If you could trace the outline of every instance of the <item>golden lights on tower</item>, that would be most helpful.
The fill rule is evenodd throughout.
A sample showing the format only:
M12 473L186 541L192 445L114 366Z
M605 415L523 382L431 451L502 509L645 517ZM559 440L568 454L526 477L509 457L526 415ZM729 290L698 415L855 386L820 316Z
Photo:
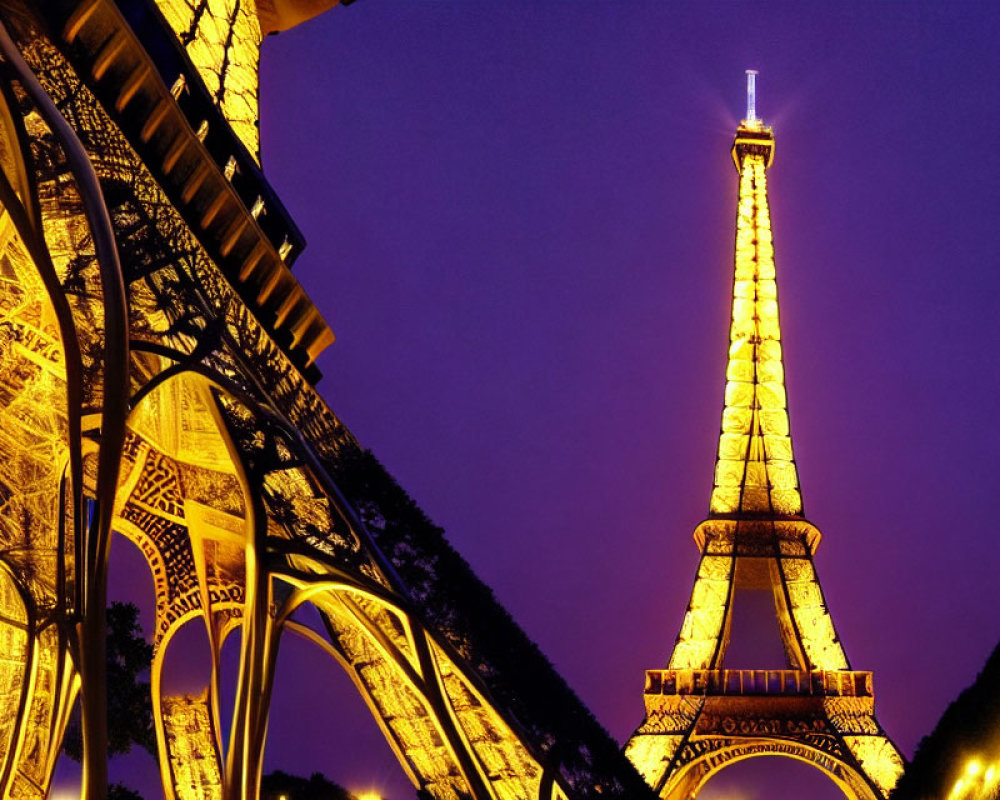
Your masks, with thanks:
M731 153L739 175L732 306L722 423L708 517L694 532L701 556L690 600L666 670L647 670L644 694L646 717L626 745L626 755L662 798L694 798L709 779L729 763L756 755L781 755L812 763L825 773L853 800L885 800L902 770L902 757L875 718L872 673L851 670L825 601L812 560L821 533L802 516L803 506L789 428L766 171L774 159L774 135L756 115L756 71L747 72L747 114L738 127ZM730 638L734 604L745 590L770 590L788 666L786 670L727 669L725 657Z
M755 72L749 71L747 116L738 129L732 152L740 176L736 231L734 280L724 408L710 510L712 514L771 513L794 517L803 511L789 429L775 274L773 241L767 191L766 169L773 160L774 143L772 130L757 119L755 108Z

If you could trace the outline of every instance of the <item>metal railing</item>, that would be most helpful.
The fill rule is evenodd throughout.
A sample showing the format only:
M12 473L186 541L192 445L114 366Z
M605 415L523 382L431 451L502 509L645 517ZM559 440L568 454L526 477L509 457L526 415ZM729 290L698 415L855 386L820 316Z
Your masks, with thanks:
M784 696L822 696L873 697L873 680L871 671L816 670L812 671L727 669L716 670L698 669L646 670L646 694L669 695Z

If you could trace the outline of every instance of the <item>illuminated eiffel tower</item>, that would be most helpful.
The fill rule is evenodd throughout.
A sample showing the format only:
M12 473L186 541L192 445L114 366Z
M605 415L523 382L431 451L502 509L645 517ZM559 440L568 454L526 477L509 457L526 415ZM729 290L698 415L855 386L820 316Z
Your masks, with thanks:
M766 173L774 154L774 133L755 116L755 72L748 71L748 113L738 128L731 153L739 175L732 313L724 408L709 516L693 533L701 555L690 602L667 669L647 670L644 697L647 716L626 745L627 755L661 797L680 800L695 797L706 782L725 766L752 756L779 755L806 761L826 773L849 798L872 800L886 798L902 770L902 758L875 718L872 673L852 670L833 625L812 561L821 533L805 518L791 442L786 402ZM734 603L743 590L771 590L788 669L725 669Z

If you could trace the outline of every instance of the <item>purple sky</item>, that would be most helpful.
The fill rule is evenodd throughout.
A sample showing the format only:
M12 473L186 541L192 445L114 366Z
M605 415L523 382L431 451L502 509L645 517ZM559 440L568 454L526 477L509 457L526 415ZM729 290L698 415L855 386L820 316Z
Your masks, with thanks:
M999 639L995 505L998 486L998 271L1000 7L992 3L841 3L806 12L800 3L528 2L362 0L265 42L262 91L263 158L266 172L310 242L295 270L339 336L320 362L328 402L436 522L614 736L623 742L642 718L643 669L664 666L683 616L698 557L690 534L707 511L722 400L737 179L728 151L743 105L743 70L758 68L758 113L776 129L777 149L770 183L792 429L807 515L826 535L816 561L831 613L855 669L874 669L878 718L908 757ZM291 639L281 667L268 752L269 765L306 773L320 769L358 790L371 782L398 799L411 795L338 667ZM776 784L818 797L833 786L794 764ZM715 785L716 797L764 797L762 769L757 790L738 791L736 767Z

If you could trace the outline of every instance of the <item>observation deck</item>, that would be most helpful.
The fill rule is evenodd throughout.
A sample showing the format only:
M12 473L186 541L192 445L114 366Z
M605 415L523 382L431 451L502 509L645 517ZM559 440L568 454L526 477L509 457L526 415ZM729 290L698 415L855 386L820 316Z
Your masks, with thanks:
M738 128L732 148L732 155L734 163L739 172L742 167L742 162L747 155L762 155L766 167L770 167L773 162L774 154L774 139L773 130L757 119L753 120L743 120Z

